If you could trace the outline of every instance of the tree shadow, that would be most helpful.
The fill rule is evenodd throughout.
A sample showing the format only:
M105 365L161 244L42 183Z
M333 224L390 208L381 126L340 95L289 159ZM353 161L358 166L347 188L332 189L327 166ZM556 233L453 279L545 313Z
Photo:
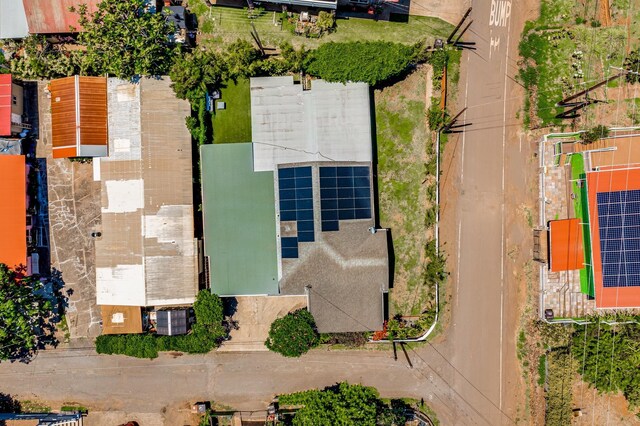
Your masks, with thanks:
M21 402L14 398L9 394L1 393L0 391L0 412L5 413L19 413L21 410Z
M34 294L40 297L42 303L46 303L49 308L44 311L45 315L35 320L34 328L35 342L33 346L16 348L9 360L12 362L30 363L37 355L38 351L51 347L56 348L60 342L56 336L58 330L57 326L64 318L67 309L69 305L68 300L69 296L74 293L72 289L65 289L65 283L62 277L62 272L52 267L50 275L46 277L35 276L31 278L42 283L35 288Z

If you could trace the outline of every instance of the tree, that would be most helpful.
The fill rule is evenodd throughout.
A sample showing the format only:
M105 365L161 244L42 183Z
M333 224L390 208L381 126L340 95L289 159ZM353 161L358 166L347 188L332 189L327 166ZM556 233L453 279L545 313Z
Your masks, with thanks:
M5 70L22 79L49 79L69 76L75 74L79 71L80 57L83 52L77 51L68 51L63 44L53 44L48 41L45 36L35 35L30 35L24 39L17 41L6 41L2 47L9 56L9 68Z
M23 275L24 269L13 270L4 264L0 264L0 360L28 358L41 348L48 344L56 345L57 341L54 337L55 328L52 320L55 305L53 297L48 297L42 281L35 277Z
M402 417L395 408L391 408L381 400L375 388L358 385L351 385L347 382L343 382L321 390L310 390L279 396L278 399L280 406L300 406L293 419L293 425L298 426L328 425L359 426L386 424L384 425L402 424Z
M280 45L280 52L282 57L288 68L292 72L299 72L303 70L308 57L310 52L302 45L299 49L295 49L289 42L285 42Z
M627 82L632 83L636 83L640 81L640 49L631 52L625 59L623 67L628 71L625 77Z
M422 43L411 46L395 43L379 41L370 42L326 43L310 53L305 65L306 71L310 74L328 81L339 82L365 82L371 85L375 85L384 81L398 76L411 66L420 55L422 48Z
M608 136L610 132L606 126L602 125L597 125L582 134L582 144L589 144L595 142L600 139Z
M101 75L106 74L120 78L127 79L144 75L165 75L171 67L177 49L170 41L170 36L176 29L166 21L166 16L161 13L153 13L147 10L147 2L143 0L101 0L95 13L89 14L85 4L71 10L78 13L80 17L79 22L84 31L79 34L79 42L87 48L82 57L82 72L91 75Z
M169 75L172 81L172 87L179 98L189 100L192 104L203 98L209 90L218 89L223 81L227 78L228 73L226 64L223 58L215 52L209 51L197 50L192 53L186 55L175 62L170 71Z
M231 78L236 79L242 77L249 77L255 74L255 63L260 59L261 55L260 51L255 48L252 44L245 40L237 40L228 46L225 52L224 57L229 75Z
M290 313L283 317L275 320L271 325L268 338L264 344L267 348L284 356L289 357L298 357L319 344L320 337L316 329L315 321L311 313L304 309Z

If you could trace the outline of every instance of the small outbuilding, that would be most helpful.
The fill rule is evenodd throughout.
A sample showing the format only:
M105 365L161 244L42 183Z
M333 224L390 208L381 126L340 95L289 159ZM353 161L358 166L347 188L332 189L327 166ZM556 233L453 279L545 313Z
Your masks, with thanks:
M176 309L172 310L163 310L157 311L156 316L157 325L156 326L156 331L158 335L165 335L169 336L176 335L183 335L187 333L189 329L189 313L187 309Z

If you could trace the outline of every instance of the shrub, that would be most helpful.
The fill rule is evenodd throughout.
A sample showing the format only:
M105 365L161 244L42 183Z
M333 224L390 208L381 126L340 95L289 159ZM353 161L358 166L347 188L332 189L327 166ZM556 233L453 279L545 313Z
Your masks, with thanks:
M270 350L281 354L286 357L299 357L320 343L319 335L316 329L315 321L311 313L304 309L290 313L283 317L275 320L271 325L268 338L265 342L265 346Z
M582 134L582 144L589 144L594 142L600 139L608 136L610 132L606 126L602 125L597 125Z
M414 63L422 46L408 46L396 43L377 41L372 42L358 42L338 43L332 42L324 44L310 54L305 66L307 73L331 82L365 82L371 85L375 85L398 76Z

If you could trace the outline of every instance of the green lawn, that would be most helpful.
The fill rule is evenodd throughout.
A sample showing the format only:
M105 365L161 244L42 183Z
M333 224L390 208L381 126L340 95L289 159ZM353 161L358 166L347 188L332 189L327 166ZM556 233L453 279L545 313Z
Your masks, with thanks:
M435 37L446 37L452 29L452 25L438 18L430 17L409 17L408 22L399 22L375 21L371 19L338 19L335 32L318 39L307 38L296 35L287 30L287 24L283 28L280 24L282 14L271 12L265 12L251 20L247 17L247 11L243 9L215 6L210 8L205 5L203 0L190 1L191 9L199 17L200 31L206 35L201 38L212 43L213 48L240 39L252 40L250 33L250 22L253 21L264 45L275 47L283 41L288 41L295 45L304 45L310 48L314 48L325 42L334 41L338 42L372 40L380 40L398 42L410 44L426 39L431 44Z
M588 204L588 193L585 178L584 161L583 156L579 154L575 154L570 156L571 168L571 180L582 179L582 184L579 186L577 181L572 182L572 192L577 195L574 199L574 207L575 215L583 224L582 228L585 260L585 264L590 265L592 248L590 238ZM585 294L595 296L593 270L592 266L588 266L579 270L580 274L581 291Z
M230 81L226 82L221 91L221 99L217 101L224 101L226 104L226 109L222 110L215 109L212 117L213 125L214 143L234 143L251 142L251 111L249 81L248 79L241 79L236 82Z

